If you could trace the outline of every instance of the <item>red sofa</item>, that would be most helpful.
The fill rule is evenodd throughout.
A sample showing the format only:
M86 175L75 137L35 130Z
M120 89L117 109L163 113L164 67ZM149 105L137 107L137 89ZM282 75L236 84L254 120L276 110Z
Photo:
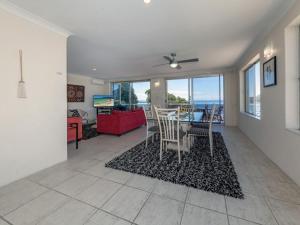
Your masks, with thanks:
M67 130L67 142L76 141L76 128L71 126L72 123L77 123L78 125L78 140L81 140L82 138L82 119L79 117L70 117L68 118L67 119L67 125L68 123Z
M121 111L113 110L111 114L107 115L105 115L101 114L97 116L97 132L100 133L119 135L121 135L127 132L137 128L143 125L146 125L146 120L145 115L143 109L136 109L138 110L126 111Z

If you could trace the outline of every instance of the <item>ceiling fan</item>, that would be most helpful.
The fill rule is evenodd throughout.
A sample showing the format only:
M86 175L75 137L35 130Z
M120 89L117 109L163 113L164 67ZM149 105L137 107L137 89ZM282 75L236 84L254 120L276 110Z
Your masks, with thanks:
M177 61L176 58L176 53L171 53L170 56L163 56L169 63L162 64L153 66L153 67L157 67L165 65L169 65L171 68L176 69L180 69L183 67L179 64L187 63L198 62L199 60L198 58L182 60Z

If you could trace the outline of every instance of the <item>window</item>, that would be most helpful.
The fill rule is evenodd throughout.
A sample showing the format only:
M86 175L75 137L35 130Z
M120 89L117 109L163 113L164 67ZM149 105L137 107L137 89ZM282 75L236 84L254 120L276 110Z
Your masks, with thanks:
M245 112L260 118L261 114L261 103L260 74L260 62L258 61L245 70Z
M223 92L223 75L213 75L213 76L194 78L192 78L192 101L194 106L199 109L204 109L206 108L211 109L213 105L216 105L222 112L222 116L223 114L224 99Z
M214 122L224 122L224 107L223 84L223 75L217 75L213 75L203 76L181 79L177 79L167 80L167 94L168 106L172 107L180 105L192 104L195 111L202 111L208 115L213 105L217 105L217 115Z
M168 105L175 105L188 104L190 103L189 92L189 79L175 79L171 80L167 80L167 89L168 89L167 93L167 97Z
M112 83L112 93L115 101L115 105L120 105L125 106L131 108L133 107L146 105L150 103L151 102L150 89L150 81L143 81L133 82L127 81L129 82L116 82Z

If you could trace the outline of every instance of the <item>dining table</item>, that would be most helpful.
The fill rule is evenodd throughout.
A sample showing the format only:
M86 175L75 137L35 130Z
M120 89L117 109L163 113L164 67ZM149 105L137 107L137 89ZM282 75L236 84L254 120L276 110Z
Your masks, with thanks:
M186 152L189 152L188 142L187 131L191 128L191 124L194 123L199 123L202 121L203 113L204 112L180 112L179 115L179 123L182 130L182 131L187 134L183 136L182 146L182 150ZM175 120L177 120L177 115L175 109L174 112L168 113L168 117L169 116ZM158 121L157 120L156 118L153 118L149 119L146 120ZM173 147L176 148L176 146ZM172 146L171 147L172 149Z

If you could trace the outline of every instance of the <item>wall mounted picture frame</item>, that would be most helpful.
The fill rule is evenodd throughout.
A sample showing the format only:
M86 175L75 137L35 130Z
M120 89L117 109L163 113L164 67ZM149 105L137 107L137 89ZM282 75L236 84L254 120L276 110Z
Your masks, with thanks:
M85 98L85 88L84 86L69 84L67 86L67 101L70 102L84 102Z
M263 64L263 83L264 87L269 87L277 85L277 73L276 56L274 56Z

